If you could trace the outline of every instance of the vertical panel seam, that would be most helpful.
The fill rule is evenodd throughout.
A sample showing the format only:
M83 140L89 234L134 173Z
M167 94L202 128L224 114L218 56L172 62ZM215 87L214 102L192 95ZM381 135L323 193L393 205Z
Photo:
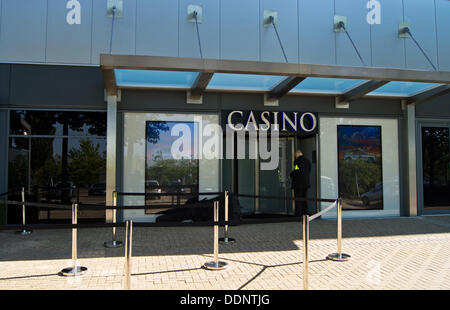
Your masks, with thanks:
M138 1L140 0L136 0L135 11L136 9L135 22L135 32L134 37L135 35L134 50L134 54L137 55L137 32L138 16Z
M439 53L438 33L437 14L437 9L436 0L434 0L434 6L435 24L435 28L436 46L436 58L438 71L440 70Z
M221 29L222 31L222 21L221 17L222 7L222 0L219 0L218 8L219 10L218 14L220 15L218 16L219 22L219 29L218 27L219 35L219 56L218 54L219 59L222 59L222 34Z
M46 17L45 23L46 21L45 30L45 39L44 56L44 62L47 63L47 54L48 36L48 13L49 7L48 0L46 0Z
M404 52L404 67L406 70L407 66L407 54L406 49L407 47L406 42L406 38L401 38L399 39L403 40ZM405 23L405 2L406 1L402 0L402 10L403 20Z
M178 22L177 31L177 48L178 52L177 53L178 57L180 57L180 18L181 20L180 13L181 8L180 5L180 0L177 0L178 5L177 6L177 13L178 19L177 17Z
M259 42L259 61L262 61L262 46L261 44L262 40L261 38L262 34L261 27L262 29L261 22L261 0L259 0L258 3L258 28L259 34L258 38Z
M336 65L338 64L337 59L337 33L333 31L334 37L334 47L335 45L334 53L335 59L333 60L335 60L334 64ZM336 0L333 0L334 8L334 10L333 19L336 14Z
M91 0L91 20L90 33L91 37L90 44L90 55L89 59L90 59L89 63L92 64L93 52L93 36L94 20L93 15L94 17L94 6L93 1L95 0Z
M299 1L301 1L302 0L298 0L296 1L297 5L297 9L296 13L297 17L297 63L298 63L302 62L300 60L300 8Z

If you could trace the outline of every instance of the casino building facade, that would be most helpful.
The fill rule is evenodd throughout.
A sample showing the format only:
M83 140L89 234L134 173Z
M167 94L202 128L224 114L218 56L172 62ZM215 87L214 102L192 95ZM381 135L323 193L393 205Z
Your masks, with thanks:
M24 187L28 201L68 205L75 196L83 204L111 205L114 191L147 193L147 197L123 196L118 200L125 205L169 205L187 203L175 193L191 194L199 199L212 198L205 193L225 191L258 196L292 197L289 173L293 169L294 151L300 148L312 164L308 197L343 198L344 218L411 216L450 213L450 38L447 33L450 26L450 2L446 0L322 0L318 1L300 0L220 0L189 1L103 0L0 0L0 193L11 192L7 199L21 199L15 190ZM242 197L238 199L241 216L288 216L294 214L291 200ZM63 210L43 208L27 211L27 222L65 221L71 214ZM164 213L150 209L119 211L119 220L155 221ZM0 222L20 223L21 210L2 204ZM112 215L106 211L80 211L79 220L110 221ZM274 165L260 151L276 138L278 143L264 149L279 158ZM312 214L327 206L311 201L307 207ZM173 151L180 139L186 143L175 149L181 156L173 157ZM224 142L214 148L213 136ZM226 128L232 128L232 139L227 138ZM208 149L219 156L208 156Z

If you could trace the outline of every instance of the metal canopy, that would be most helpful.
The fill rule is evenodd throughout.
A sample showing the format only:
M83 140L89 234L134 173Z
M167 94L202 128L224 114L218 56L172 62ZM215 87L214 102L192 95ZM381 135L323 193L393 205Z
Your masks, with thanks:
M197 95L207 91L256 92L265 93L271 98L279 98L287 94L311 94L336 96L340 102L349 102L365 96L398 98L407 99L408 104L416 104L449 92L450 72L366 67L352 67L325 65L245 61L189 58L149 56L119 55L103 54L99 57L106 90L109 96L117 95L119 89L123 88L144 89L165 89L186 90Z

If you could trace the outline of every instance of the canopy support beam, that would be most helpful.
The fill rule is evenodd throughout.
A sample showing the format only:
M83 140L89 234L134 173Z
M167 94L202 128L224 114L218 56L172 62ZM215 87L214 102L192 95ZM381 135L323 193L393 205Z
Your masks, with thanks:
M388 81L372 80L371 80L361 84L341 95L337 97L337 104L346 104L361 98L365 95L375 90L388 83Z
M439 97L448 93L450 93L450 84L444 84L446 85L441 85L428 90L420 93L408 99L407 100L407 105L415 106L416 105L429 100Z

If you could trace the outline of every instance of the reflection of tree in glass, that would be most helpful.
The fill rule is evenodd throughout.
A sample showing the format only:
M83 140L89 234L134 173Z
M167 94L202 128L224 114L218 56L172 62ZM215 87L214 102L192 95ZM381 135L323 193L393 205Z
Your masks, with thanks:
M100 174L105 170L106 165L105 154L100 154L100 145L94 145L91 140L85 139L81 139L79 148L71 148L69 151L69 169L70 179L77 185L85 184L89 187L93 184L98 182Z
M146 133L147 141L150 143L156 144L160 139L160 132L163 131L168 131L169 127L166 122L162 121L150 121L146 123Z
M147 168L146 173L146 180L156 180L162 185L166 182L173 182L178 180L178 179L182 180L183 185L190 185L198 183L198 160L178 159L163 159L162 156L155 155L153 158L154 162L152 166Z
M449 181L449 154L450 156L449 147L449 131L447 128L425 127L422 129L423 161L423 165L424 177L427 183L431 185L447 185Z
M340 196L343 198L354 199L358 199L358 186L360 194L371 191L375 187L377 183L382 182L382 167L380 159L378 157L376 161L377 162L373 163L362 160L343 161L339 163L339 182ZM356 182L355 169L357 172L358 184Z

